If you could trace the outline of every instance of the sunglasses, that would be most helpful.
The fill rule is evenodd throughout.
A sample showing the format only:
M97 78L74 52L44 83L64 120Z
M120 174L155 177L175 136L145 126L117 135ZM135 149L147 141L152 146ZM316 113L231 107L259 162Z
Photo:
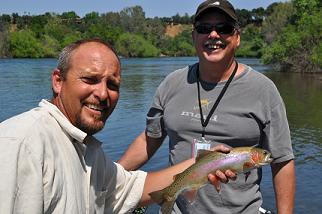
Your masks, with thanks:
M219 23L215 25L210 24L206 23L201 23L196 25L195 27L196 31L200 34L209 34L213 31L215 31L219 34L227 34L225 35L231 34L233 33L235 29L235 25L231 23L226 22L224 23Z

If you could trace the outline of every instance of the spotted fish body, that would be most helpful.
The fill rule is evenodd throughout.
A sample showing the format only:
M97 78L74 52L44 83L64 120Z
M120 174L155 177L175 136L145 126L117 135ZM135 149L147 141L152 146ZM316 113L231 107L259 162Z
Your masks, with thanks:
M258 168L271 162L270 153L267 151L259 148L249 147L238 147L232 149L228 154L212 151L200 150L194 164L181 173L175 176L175 180L171 185L164 189L159 191L153 192L150 195L154 201L162 205L161 210L163 214L170 214L175 201L179 194L186 190L196 190L208 183L208 174L213 173L218 170L224 171L228 169L238 174L248 172L254 168Z

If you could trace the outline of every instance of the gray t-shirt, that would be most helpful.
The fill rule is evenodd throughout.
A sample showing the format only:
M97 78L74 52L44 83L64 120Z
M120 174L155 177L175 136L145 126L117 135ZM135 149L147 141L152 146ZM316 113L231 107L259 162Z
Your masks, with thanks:
M223 144L233 147L258 145L271 152L275 163L283 162L294 158L284 103L274 83L265 76L246 66L244 72L234 78L212 116L205 130L205 138L212 141L212 145ZM199 110L196 72L198 63L170 73L159 86L154 97L152 105L147 116L147 134L152 137L160 137L162 133L169 135L169 147L170 163L175 164L191 157L193 139L201 137L202 129ZM196 201L191 205L181 196L178 197L173 214L174 213L257 213L262 203L262 197L260 191L261 169L252 170L246 181L244 174L239 175L236 181L231 181L227 184L222 184L220 193L216 192L215 188L209 184L199 190ZM200 94L203 115L206 117L226 82L220 82L216 84L201 81Z

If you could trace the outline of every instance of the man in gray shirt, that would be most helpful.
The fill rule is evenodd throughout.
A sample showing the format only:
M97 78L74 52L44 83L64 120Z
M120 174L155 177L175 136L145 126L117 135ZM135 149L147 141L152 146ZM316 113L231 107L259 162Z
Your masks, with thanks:
M251 67L237 62L234 56L236 50L240 43L240 33L237 16L233 7L227 0L207 0L199 5L194 18L192 37L199 60L199 63L178 70L168 75L157 89L150 109L147 115L147 124L146 129L130 146L119 162L127 169L135 169L143 165L155 152L159 148L165 137L169 136L169 149L170 163L175 164L194 155L199 148L209 148L214 145L223 144L233 147L248 146L258 146L270 151L274 159L271 165L278 213L293 213L295 187L294 158L284 104L280 95L273 82L263 75L255 71ZM246 175L240 175L237 180L221 186L221 190L218 194L214 188L207 186L199 190L195 203L191 204L180 194L172 213L258 213L262 203L262 196L260 192L261 169L257 169Z

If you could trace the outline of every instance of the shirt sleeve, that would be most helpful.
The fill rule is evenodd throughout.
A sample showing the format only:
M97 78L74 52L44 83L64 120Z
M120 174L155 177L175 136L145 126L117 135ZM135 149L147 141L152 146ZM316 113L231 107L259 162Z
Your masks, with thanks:
M291 140L289 126L287 119L285 107L282 101L281 103L271 109L270 114L270 120L266 127L264 131L267 137L267 146L269 150L272 154L273 159L274 157L273 163L278 163L294 159L294 155L293 153Z
M25 213L25 212L37 214L43 213L43 194L42 171L41 162L34 157L29 149L24 142L20 142L20 140L13 138L3 137L5 138L0 138L0 169L1 167L0 176L1 180L0 185L0 207L1 213Z
M163 111L152 107L149 111L146 118L146 132L149 137L154 138L158 138L162 137L164 131L163 130L164 125L163 122Z
M107 191L110 192L108 196L105 203L106 207L105 208L105 213L118 213L116 214L128 213L136 208L142 196L144 187L145 180L147 173L142 171L126 171L122 166L107 159L107 174L110 174L109 179Z
M162 101L166 96L165 97L166 91L165 93L166 84L166 80L164 80L158 87L153 98L151 106L147 114L146 121L146 130L147 136L151 137L152 138L161 138L164 133L165 135L163 118L164 111Z

